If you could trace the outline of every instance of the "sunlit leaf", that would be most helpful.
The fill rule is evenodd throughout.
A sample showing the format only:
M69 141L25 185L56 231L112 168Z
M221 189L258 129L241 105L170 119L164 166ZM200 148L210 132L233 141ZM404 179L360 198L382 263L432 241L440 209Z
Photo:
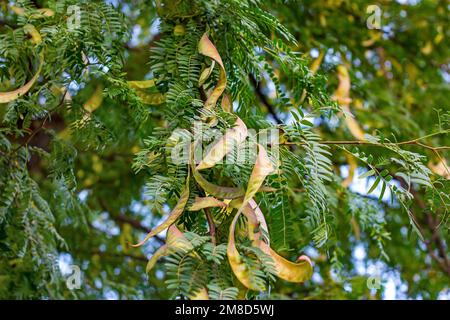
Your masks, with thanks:
M322 50L319 54L319 56L314 60L309 68L312 74L315 74L318 70L319 69L326 51L324 50Z
M209 194L217 198L226 199L233 199L245 196L245 190L241 188L231 187L224 187L216 185L208 181L196 170L194 170L193 175L195 180L200 186L204 190Z
M450 172L448 164L447 165L446 160L442 160L435 164L431 161L428 164L428 166L434 173L439 175L445 178L450 180Z
M151 80L129 81L127 82L130 87L136 90L136 94L144 104L157 105L161 104L165 102L165 95L159 92L147 92L146 89L154 88L156 84L154 79L149 79Z
M190 296L190 299L193 300L209 300L209 297L208 292L206 288L202 288L197 292Z
M183 234L176 226L177 225L173 224L167 230L166 240L166 244L160 247L152 256L149 260L146 267L146 273L149 273L153 268L156 263L161 257L169 255L172 251L181 250L187 252L193 249L192 245L189 241Z
M199 86L202 86L207 79L208 79L212 72L214 68L215 64L215 60L213 60L210 67L204 69L199 78L198 83Z
M30 18L37 19L41 18L50 17L54 16L54 11L48 8L38 8L35 12L30 15ZM15 6L12 6L10 7L13 12L20 16L24 16L26 13L24 8L19 7Z
M140 99L142 102L143 103L151 105L157 105L161 104L165 102L165 95L161 93L158 92L154 93L149 93L141 91L137 91L136 94Z
M152 79L148 80L136 81L128 81L128 85L132 88L137 89L147 89L155 86L155 81Z
M228 94L224 94L223 98L222 99L221 105L223 110L227 112L232 112L232 103Z

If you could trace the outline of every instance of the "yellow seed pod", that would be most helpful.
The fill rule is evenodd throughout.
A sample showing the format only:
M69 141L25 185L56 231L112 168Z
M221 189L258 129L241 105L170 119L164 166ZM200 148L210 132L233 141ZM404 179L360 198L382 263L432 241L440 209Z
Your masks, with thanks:
M29 34L33 43L38 44L42 42L42 37L35 27L34 26L30 24L26 24L23 28L25 33Z
M181 36L185 34L186 30L184 25L179 24L174 27L174 31L173 32L175 36Z

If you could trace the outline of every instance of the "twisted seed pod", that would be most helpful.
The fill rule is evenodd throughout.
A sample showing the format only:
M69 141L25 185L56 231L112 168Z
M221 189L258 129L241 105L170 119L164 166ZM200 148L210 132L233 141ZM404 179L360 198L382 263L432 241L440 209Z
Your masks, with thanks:
M267 225L263 215L256 203L252 200L252 204L249 203L243 207L242 211L246 217L248 225L247 224L248 235L254 246L257 247L272 258L276 272L276 275L280 278L290 282L301 283L311 278L313 270L311 261L308 256L303 255L298 258L296 263L290 261L284 258L274 251L263 239L263 229L267 234ZM242 200L235 200L229 203L231 207L238 208L242 208Z
M202 209L214 207L226 207L225 203L213 197L197 197L192 205L188 210L191 211L198 211Z
M235 242L235 235L234 237L236 223L241 213L242 212L238 212L235 216L231 224L229 232L229 238L227 248L227 256L232 270L235 275L240 282L246 287L250 289L256 291L263 290L266 288L261 288L252 283L247 265L243 262L241 257L236 247Z
M180 250L188 252L193 250L193 246L189 241L183 234L176 226L177 225L173 224L168 228L166 239L167 238L166 244L159 248L152 256L148 262L146 268L146 272L148 273L152 270L158 259L169 254L174 251ZM197 292L190 296L190 300L209 300L207 289L203 287ZM191 255L198 256L195 252Z
M184 189L176 205L171 212L168 217L163 223L156 227L140 242L137 244L131 246L138 247L143 245L148 240L162 231L166 229L175 222L178 218L184 211L186 205L189 198L189 185L190 173L188 175Z
M224 91L226 87L227 81L225 69L221 58L216 48L213 44L209 39L207 34L205 33L200 40L198 48L199 53L208 57L209 57L219 64L220 67L219 80L216 86L213 90L210 96L209 96L204 104L205 109L209 110L213 109L216 105L217 101Z

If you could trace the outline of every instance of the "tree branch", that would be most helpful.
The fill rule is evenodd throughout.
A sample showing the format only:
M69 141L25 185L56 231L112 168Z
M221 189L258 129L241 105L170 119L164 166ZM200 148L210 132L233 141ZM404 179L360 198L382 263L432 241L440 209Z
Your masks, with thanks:
M425 204L416 190L410 190L414 196L415 201L420 209L424 212L426 221L428 228L431 233L433 242L434 242L441 257L438 257L435 253L431 241L427 239L423 241L431 258L437 263L441 270L445 273L450 277L450 266L448 258L445 249L443 241L440 237L437 231L436 225L433 218L429 212L426 212L426 206ZM415 221L417 222L416 225L422 235L425 236L425 229L418 223L418 219L411 208L410 212ZM406 187L406 182L401 177L397 177L398 180L402 186L402 187Z
M417 145L433 151L436 150L450 150L450 146L441 146L435 147L421 143L421 142L414 140L395 143L390 142L385 144L372 142L361 140L323 140L317 142L328 145L365 145L372 146L383 147L391 145ZM298 142L287 141L279 144L283 145L305 145L305 142Z
M112 219L120 224L126 223L133 227L135 229L142 231L146 233L150 233L151 229L141 224L141 222L131 217L127 216L123 214L113 214L108 208L106 204L103 200L104 199L99 199L99 203L103 210L109 212ZM161 244L165 244L165 240L156 235L154 238Z
M128 257L137 260L145 262L149 261L148 260L145 256L138 256L126 253L115 253L107 252L96 250L95 250L91 252L91 254L95 254L100 256L103 257L115 258L122 259L125 257Z
M259 99L267 108L269 112L277 123L278 124L282 124L283 122L279 117L277 114L275 109L264 94L263 94L261 85L256 80L251 74L249 77L250 81L255 89L255 91Z
M439 151L444 150L450 150L450 146L438 146L436 147L422 143L421 140L434 136L442 134L449 133L450 130L441 131L429 134L425 136L410 140L399 142L391 142L385 143L373 142L362 140L327 140L319 141L319 143L326 145L365 145L379 147L384 147L406 145L416 145L432 151L434 154L444 166L444 167L448 174L450 174L450 170L447 166L446 162L440 154ZM290 145L288 146L297 145L305 145L307 142L298 142L287 141L279 144L282 145Z

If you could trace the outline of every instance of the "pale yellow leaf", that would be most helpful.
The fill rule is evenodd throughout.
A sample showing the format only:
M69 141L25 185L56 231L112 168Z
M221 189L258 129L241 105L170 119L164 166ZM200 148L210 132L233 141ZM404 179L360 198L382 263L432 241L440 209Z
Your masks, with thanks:
M434 173L439 175L447 179L450 179L450 172L449 167L446 161L447 160L442 159L442 161L440 161L436 164L434 164L431 160L428 164L428 166Z
M425 46L421 48L421 52L425 55L429 55L432 51L433 49L433 45L431 41L428 41Z
M159 248L159 249L155 251L151 258L149 260L146 266L146 273L149 273L153 268L159 259L164 256L168 255L169 252L168 247L167 245L164 245Z
M148 263L146 268L146 272L149 273L156 263L158 259L169 254L174 251L181 250L187 252L192 250L193 246L180 230L179 230L174 223L167 230L166 240L166 244L162 246L153 254Z
M318 57L314 60L309 68L312 74L313 74L317 73L318 69L319 69L322 62L323 58L325 54L325 50L324 50L320 52Z
M232 103L228 94L225 94L222 99L221 106L224 111L231 113L233 108L232 107Z
M54 11L48 8L40 8L36 10L38 12L30 14L30 17L35 19L40 18L50 17L54 16ZM25 14L25 9L20 7L14 6L12 6L10 7L13 12L20 16L24 16Z
M243 197L245 194L245 190L241 188L231 187L225 187L216 185L206 180L198 171L193 168L193 174L194 178L199 186L205 191L209 194L217 198L226 199L233 199Z
M161 104L165 102L165 95L161 93L158 92L154 93L150 93L139 91L136 92L137 95L143 103L153 105L157 105Z

